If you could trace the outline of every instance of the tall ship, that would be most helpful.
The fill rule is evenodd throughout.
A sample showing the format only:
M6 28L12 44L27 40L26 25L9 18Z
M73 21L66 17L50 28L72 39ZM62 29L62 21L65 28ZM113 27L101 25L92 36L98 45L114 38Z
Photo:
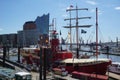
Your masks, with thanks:
M88 80L94 80L92 79L99 80L107 80L108 78L108 76L106 76L106 73L108 69L109 65L111 65L111 60L106 58L98 58L98 10L96 7L96 53L93 55L97 56L95 58L91 58L83 59L79 58L79 51L78 36L78 28L82 27L82 28L86 27L88 28L92 25L85 25L79 26L78 23L78 19L90 18L91 17L86 17L78 18L78 10L89 10L86 8L78 9L77 5L75 9L73 9L71 8L66 11L70 11L70 17L71 15L71 11L76 11L76 18L71 18L71 17L68 19L65 20L70 20L70 26L66 26L65 28L76 28L76 40L77 44L76 53L76 57L69 58L65 59L59 60L58 64L59 62L59 64L58 68L62 68L60 69L64 68L63 70L69 71L67 72L73 75L71 76L77 78L79 78L80 79L84 77L85 76L86 76ZM76 26L71 26L71 20L76 20ZM57 70L56 67L55 70ZM84 79L86 80L86 78Z

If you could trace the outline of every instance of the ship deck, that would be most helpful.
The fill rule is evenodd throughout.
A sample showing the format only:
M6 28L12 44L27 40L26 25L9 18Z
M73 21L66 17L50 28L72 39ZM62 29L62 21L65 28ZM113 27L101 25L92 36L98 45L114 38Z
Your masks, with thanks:
M112 78L114 80L120 80L120 74L116 74L111 72L108 73L107 71L106 75L109 75L109 78Z

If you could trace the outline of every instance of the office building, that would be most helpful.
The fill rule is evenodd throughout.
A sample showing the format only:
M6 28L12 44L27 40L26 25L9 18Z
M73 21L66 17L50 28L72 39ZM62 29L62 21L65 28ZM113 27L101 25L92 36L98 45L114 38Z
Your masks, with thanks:
M17 34L13 33L14 34L4 34L0 35L0 46L6 46L13 47L17 47Z

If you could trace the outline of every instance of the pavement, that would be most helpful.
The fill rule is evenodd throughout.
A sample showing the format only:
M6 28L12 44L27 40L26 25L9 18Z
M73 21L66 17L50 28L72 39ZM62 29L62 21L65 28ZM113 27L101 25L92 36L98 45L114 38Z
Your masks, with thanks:
M32 80L39 80L39 73L37 72L31 72L32 76ZM46 77L46 80L55 80L52 75L51 73L48 73Z
M66 76L56 75L50 72L48 72L46 78L46 80L80 80L78 79L72 78L70 75ZM32 76L32 80L39 80L39 73L37 72L31 72Z
M72 78L71 75L66 76L56 75L50 72L48 72L46 78L46 80L80 80L78 79ZM120 75L118 74L116 74L109 72L109 77L112 78L117 79L115 80L120 80ZM31 72L32 76L32 80L39 80L39 73L37 72ZM107 72L106 74L108 74Z

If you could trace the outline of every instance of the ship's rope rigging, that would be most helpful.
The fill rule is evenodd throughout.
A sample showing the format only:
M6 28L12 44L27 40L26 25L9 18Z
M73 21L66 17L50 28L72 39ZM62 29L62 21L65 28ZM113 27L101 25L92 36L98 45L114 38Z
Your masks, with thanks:
M90 42L90 44L93 40L94 35L95 37L95 30L91 31L91 32L87 40L87 42Z
M99 26L98 28L100 36L101 39L99 40L102 40L103 43L105 40L101 30Z
M90 43L94 41L95 31L94 27L90 34L87 40L87 42L89 42ZM100 28L101 27L98 27L99 39L100 42L104 42L104 40L105 42L104 37Z
M82 38L82 41L87 40L84 42L89 43L95 42L94 41L95 31L94 27L91 32L89 33L91 34L87 33L89 34L85 34L81 36L79 36L79 40L80 42ZM70 37L72 36L72 41L74 44L75 42L75 32L74 29L72 35L71 35L70 36L70 31L68 31L67 37L64 39L65 43L69 43L70 41ZM100 28L101 27L97 27L100 29L98 29L99 33L99 40L100 42L104 42L104 37L102 32ZM80 34L81 34L80 30L79 33ZM88 37L85 36L88 35ZM86 39L83 38L86 37Z

